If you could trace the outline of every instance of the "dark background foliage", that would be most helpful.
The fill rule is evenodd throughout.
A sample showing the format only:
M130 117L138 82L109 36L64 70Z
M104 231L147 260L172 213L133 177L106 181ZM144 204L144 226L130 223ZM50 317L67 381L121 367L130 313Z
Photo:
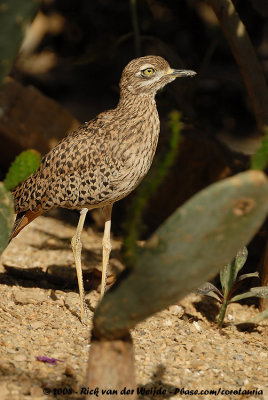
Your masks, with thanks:
M161 132L157 154L163 152L169 143L170 131L167 117L170 111L177 109L181 111L183 126L183 139L175 161L161 184L151 198L144 214L144 226L140 237L146 237L181 204L199 190L213 182L248 168L250 154L254 153L259 141L256 124L247 93L238 68L215 15L206 2L197 0L143 0L133 1L119 0L115 1L107 0L44 0L39 2L39 26L43 28L33 32L31 41L36 40L30 51L22 52L14 65L11 75L26 85L32 84L64 106L80 121L89 120L101 111L116 106L119 94L118 84L123 67L134 57L150 54L160 55L166 58L172 67L194 69L199 75L193 80L178 80L164 89L157 97L157 101L161 122ZM266 19L268 10L265 1L236 0L234 3L241 19L245 24L254 47L266 73L268 68L267 60L268 50L267 42L268 30ZM115 233L122 233L124 222L128 217L128 207L135 197L134 193L114 206L113 229ZM52 53L54 62L46 63ZM2 175L9 165L2 165ZM135 17L139 30L135 32ZM6 148L1 148L1 152L6 152Z

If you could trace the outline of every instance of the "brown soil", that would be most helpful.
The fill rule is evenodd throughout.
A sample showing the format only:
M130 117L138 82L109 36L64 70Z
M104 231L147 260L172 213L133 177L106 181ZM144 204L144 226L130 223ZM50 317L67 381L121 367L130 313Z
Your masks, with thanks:
M84 399L79 393L85 382L88 355L90 346L90 328L81 324L79 318L79 298L70 240L74 232L74 228L58 220L47 217L40 217L28 227L14 240L2 256L0 268L1 279L0 292L0 352L1 356L0 369L0 400L49 399ZM144 389L157 389L162 392L157 395L150 393L140 395L139 399L184 399L188 398L207 399L268 399L267 339L267 322L263 322L249 330L239 330L234 323L252 319L259 312L255 308L237 304L231 305L228 310L227 322L221 333L216 327L215 320L218 310L218 306L192 293L178 304L174 305L141 323L132 331L135 347L137 384ZM89 312L91 319L99 297L98 287L100 282L101 254L101 236L88 228L83 234L83 262ZM176 388L188 390L240 390L262 390L264 394L253 394L248 396L241 394L197 395L175 394ZM111 261L110 282L123 267L119 253L120 241L114 240ZM45 356L61 360L52 365L37 360L37 356ZM51 389L50 395L44 394L44 388ZM118 398L127 399L127 394Z

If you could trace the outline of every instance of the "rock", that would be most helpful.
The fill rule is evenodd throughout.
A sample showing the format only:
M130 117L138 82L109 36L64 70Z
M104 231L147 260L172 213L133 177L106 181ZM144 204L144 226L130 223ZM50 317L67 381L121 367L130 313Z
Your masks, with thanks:
M18 292L14 292L13 296L14 298L14 302L17 304L34 304L41 303L47 301L47 294L40 290L36 290L29 293L29 291L22 289L22 290Z
M72 368L69 364L67 364L65 370L64 374L69 377L70 377L74 376L74 372Z
M32 330L33 329L35 330L41 328L44 326L44 323L40 321L35 321L31 323Z
M31 398L37 399L38 398L43 398L44 394L43 390L42 388L37 386L33 386L30 390Z
M68 292L67 294L66 292L65 304L66 306L72 308L70 309L76 308L80 306L80 300L79 295L78 293Z
M29 395L30 394L31 386L31 382L26 380L27 379L25 379L21 381L21 393L25 395Z
M27 359L27 357L23 354L16 354L15 356L14 354L13 360L16 361L23 362L21 361L26 361Z
M50 150L55 144L79 125L79 123L66 109L50 98L42 94L39 90L32 86L25 86L10 77L5 79L4 83L0 90L0 132L1 162L2 166L8 166L19 152L29 148L34 148L44 154Z
M233 354L233 359L235 359L239 361L243 361L244 359L244 355L240 354L235 354L234 356Z
M173 305L169 307L169 309L172 315L176 315L176 316L180 317L184 314L184 310L183 307L182 307L178 305Z
M193 325L194 325L198 332L202 332L202 329L198 322L194 321L193 320Z

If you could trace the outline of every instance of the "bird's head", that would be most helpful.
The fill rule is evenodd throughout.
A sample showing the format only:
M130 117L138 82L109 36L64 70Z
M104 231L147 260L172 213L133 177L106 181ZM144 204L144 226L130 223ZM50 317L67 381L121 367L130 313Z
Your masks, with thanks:
M195 72L190 70L176 69L171 68L166 60L159 56L147 56L143 57L137 58L127 64L122 73L120 84L120 89L138 95L154 95L158 90L174 80L178 77L191 77L197 74Z

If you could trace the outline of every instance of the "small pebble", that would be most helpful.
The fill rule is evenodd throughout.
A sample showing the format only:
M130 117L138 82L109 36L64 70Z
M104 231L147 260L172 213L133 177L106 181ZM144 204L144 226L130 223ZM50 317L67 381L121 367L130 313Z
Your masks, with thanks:
M199 322L193 321L193 325L194 325L198 332L202 332L202 329L198 323Z
M27 357L23 354L16 354L15 356L14 354L13 360L16 361L26 361L27 359Z
M30 390L31 397L32 399L35 398L43 398L44 394L43 389L41 387L33 386Z
M71 377L74 376L74 372L72 368L69 364L67 364L65 370L64 374L67 376Z
M178 316L180 317L184 314L184 310L183 307L182 307L178 305L173 305L169 307L169 309L172 315Z
M42 290L31 291L30 293L26 290L22 290L18 292L17 291L13 293L14 301L16 304L20 304L24 305L29 304L34 304L41 303L47 301L47 294L41 291Z
M165 323L163 325L168 327L173 325L173 321L169 319L163 322Z
M44 327L44 323L40 321L35 321L31 323L31 325L32 329L36 330L37 329Z
M233 357L233 359L239 360L240 361L244 360L244 355L239 354L235 354Z

